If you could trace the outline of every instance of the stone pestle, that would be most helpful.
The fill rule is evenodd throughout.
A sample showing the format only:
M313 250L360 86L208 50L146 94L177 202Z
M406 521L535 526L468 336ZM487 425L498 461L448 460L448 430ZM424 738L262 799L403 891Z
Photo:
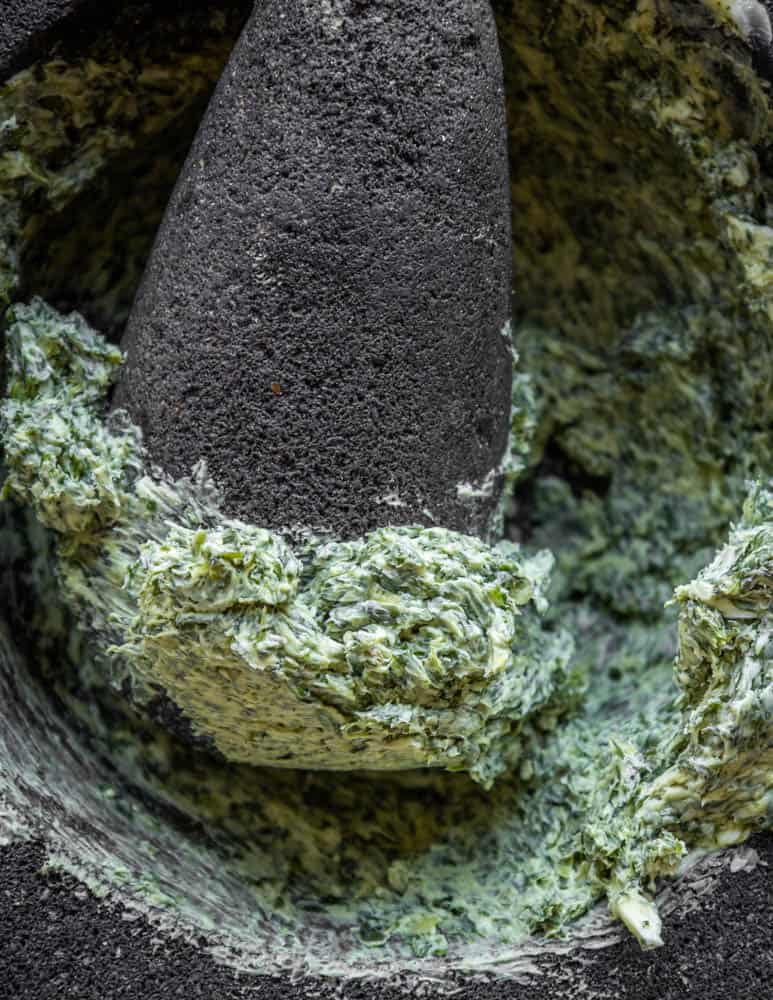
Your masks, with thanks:
M150 457L172 476L183 476L202 457L223 495L223 512L276 530L308 529L348 539L385 524L436 524L486 538L494 531L509 430L511 368L508 330L511 282L511 240L505 110L497 35L488 0L445 0L441 3L267 0L256 5L209 105L161 225L123 340L128 359L112 405L125 408L141 426Z

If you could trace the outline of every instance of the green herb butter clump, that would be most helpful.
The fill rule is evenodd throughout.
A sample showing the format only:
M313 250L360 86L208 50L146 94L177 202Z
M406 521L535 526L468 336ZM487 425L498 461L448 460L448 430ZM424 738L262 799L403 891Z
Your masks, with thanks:
M43 523L60 534L59 574L65 591L116 672L148 690L161 688L228 760L344 770L438 766L468 771L486 786L519 758L521 725L558 712L567 698L571 642L565 633L544 631L539 618L546 605L542 592L552 560L546 552L527 559L508 541L494 547L442 528L385 528L354 542L309 542L298 554L276 533L222 517L201 468L194 480L174 484L144 467L139 431L119 416L104 424L100 410L121 356L75 316L63 317L40 301L17 309L8 339L9 393L3 410L8 468L4 494L31 505Z
M513 338L523 369L532 376L539 420L531 462L538 467L529 510L533 543L555 552L558 576L574 599L591 602L622 618L657 621L673 590L709 562L743 503L747 480L768 477L773 469L773 400L769 374L773 365L773 176L769 167L773 117L769 84L752 68L750 50L726 3L671 4L667 13L653 2L567 0L559 4L495 0L509 104L515 274Z
M683 693L680 705L683 721L667 751L676 759L649 791L646 809L655 812L663 822L679 826L692 844L737 844L752 832L769 825L773 816L773 485L754 485L747 499L741 522L734 526L727 543L691 584L677 588L676 597L682 608L676 676Z
M692 583L676 588L676 599L679 605L679 648L674 670L679 694L661 718L661 732L650 754L641 755L633 744L628 747L629 811L627 818L610 811L610 832L623 823L627 828L610 897L612 908L643 940L659 922L638 894L643 875L655 876L677 868L680 858L696 848L711 849L740 843L751 834L770 827L773 817L773 493L770 486L754 485L746 501L741 521L733 527L726 545ZM637 901L626 913L630 899ZM641 917L649 921L643 930Z
M66 336L54 313L41 304L30 310L20 310L18 320L7 333L8 395L3 407L7 472L4 487L5 495L23 497L33 505L43 523L65 536L80 540L115 522L122 510L121 482L132 465L136 471L140 433L132 427L95 433L95 412L104 399L122 355L103 340L77 315L68 319ZM78 352L72 351L72 343L78 343Z
M660 944L660 919L647 894L658 877L676 872L690 850L734 843L770 823L773 708L770 604L773 591L773 493L755 486L728 544L693 583L676 591L682 606L674 688L658 650L639 654L654 657L650 678L639 676L639 693L614 704L613 691L596 686L583 713L577 714L582 669L569 670L574 647L567 633L541 624L550 556L543 552L527 558L510 542L494 546L438 528L386 528L354 541L311 540L295 552L277 533L221 517L214 488L200 467L190 479L172 483L144 465L139 433L119 416L112 426L99 412L121 357L76 316L65 317L38 301L16 309L8 340L9 391L3 409L7 496L29 505L58 536L56 567L63 595L97 650L97 667L148 702L162 689L225 759L298 768L360 770L429 767L468 771L488 792L498 831L490 859L475 854L481 816L462 821L447 854L434 851L413 869L422 898L397 889L376 920L403 927L412 907L424 912L448 865L466 857L479 887L514 865L511 931L521 935L581 913L601 894L646 948ZM437 806L439 820L463 807L454 796ZM569 613L566 620L580 633L594 623ZM539 876L532 845L543 841ZM625 642L637 642L633 625Z

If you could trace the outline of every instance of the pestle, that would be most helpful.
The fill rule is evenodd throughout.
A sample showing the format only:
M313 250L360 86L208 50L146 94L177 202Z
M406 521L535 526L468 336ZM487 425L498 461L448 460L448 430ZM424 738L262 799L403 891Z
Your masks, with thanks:
M435 524L489 538L498 505L509 426L511 369L506 330L511 282L508 172L502 74L495 27L488 3L459 0L438 5L397 2L373 4L271 0L257 5L231 57L190 151L156 240L123 342L128 359L113 405L126 408L141 427L150 456L172 475L183 476L202 457L224 495L224 512L271 529L308 529L349 539L386 524Z
M203 541L183 531L140 557L146 580L128 647L152 716L169 729L234 761L294 768L399 771L419 767L473 768L486 784L507 765L500 750L518 720L541 705L566 663L567 650L542 651L545 684L523 694L525 668L512 651L521 630L519 604L539 599L529 570L482 544L496 535L508 449L512 366L509 326L511 255L507 145L502 70L493 15L486 0L453 0L438 7L399 0L377 4L268 1L257 5L237 42L187 157L154 245L123 339L126 362L112 402L140 427L150 461L179 481L202 460L220 493L219 513L241 525ZM297 542L326 541L296 597L293 558L273 550L286 575L278 610L273 596L244 631L245 582L233 581L232 564L259 566L266 528ZM217 628L201 617L206 608L222 609L231 599L233 613ZM367 534L394 527L435 530L439 535ZM175 580L196 587L190 606ZM201 633L177 625L192 613ZM503 624L494 593L504 587Z

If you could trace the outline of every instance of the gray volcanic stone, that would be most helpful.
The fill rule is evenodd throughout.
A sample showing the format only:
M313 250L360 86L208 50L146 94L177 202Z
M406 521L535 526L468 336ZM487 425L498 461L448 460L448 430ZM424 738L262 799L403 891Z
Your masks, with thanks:
M55 31L61 31L63 23L89 5L92 0L0 0L0 79L4 79L41 50L52 37Z
M491 475L507 447L512 363L503 329L508 319L511 282L508 173L502 73L495 28L488 0L450 0L440 5L391 0L373 4L352 0L268 0L258 5L233 53L186 162L155 245L124 339L128 362L114 400L140 422L151 457L173 475L185 475L202 456L224 493L226 512L271 527L311 527L350 537L384 524L433 523L486 536L497 504L501 476Z
M39 59L81 50L100 34L111 34L119 46L128 31L134 37L151 32L165 15L206 9L214 6L204 0L95 0L0 0L0 82ZM226 12L240 11L246 16L249 0L219 0L216 6Z
M0 966L4 995L15 1000L57 1000L68 996L83 1000L181 998L188 1000L364 1000L403 1000L406 996L439 997L450 995L425 983L419 991L386 983L361 980L292 979L244 976L216 963L207 951L208 940L202 936L195 945L166 934L125 910L118 902L97 901L73 879L40 872L46 855L41 843L24 843L0 847L0 920L3 930ZM747 997L770 998L773 954L768 918L773 900L773 838L766 836L753 840L761 862L752 871L735 871L731 852L712 884L713 891L690 893L665 921L666 946L653 952L642 952L632 938L604 947L593 947L532 964L530 973L515 980L490 981L483 977L458 981L453 995L459 1000L686 1000L740 1000Z

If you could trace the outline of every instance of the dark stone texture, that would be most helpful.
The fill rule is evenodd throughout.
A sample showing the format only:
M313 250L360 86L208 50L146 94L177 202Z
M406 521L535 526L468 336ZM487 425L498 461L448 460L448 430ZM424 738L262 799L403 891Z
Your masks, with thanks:
M213 5L207 0L95 0L0 0L0 82L40 58L76 52L90 45L97 35L109 33L115 37L116 44L121 45L128 31L133 39L154 30L154 25L162 18L193 11L210 9ZM251 0L220 0L217 6L232 16L233 10L242 13L242 24Z
M2 996L14 1000L59 1000L65 996L85 1000L117 1000L121 998L207 1000L302 998L313 996L321 1000L397 1000L410 994L406 989L366 982L292 981L242 976L215 964L205 951L205 937L195 945L162 935L142 918L129 920L119 904L96 900L72 879L39 872L45 856L40 844L16 844L0 849L0 977ZM656 952L642 953L632 938L604 949L581 951L540 964L542 973L521 982L481 980L463 985L454 996L462 1000L596 1000L734 1000L751 997L761 1000L773 997L773 940L768 919L773 901L773 838L766 836L753 841L763 863L750 871L733 872L725 865L712 892L691 897L689 905L676 910L665 922L666 946ZM432 996L434 991L425 987L419 996Z
M459 482L481 483L504 454L510 406L510 358L502 328L509 317L510 271L509 195L503 84L496 32L487 0L450 0L440 5L394 0L371 4L355 0L268 0L258 5L233 53L187 160L159 234L124 340L129 360L115 398L142 425L151 457L174 475L185 475L201 456L224 491L226 512L272 527L307 526L350 537L385 523L436 523L472 533L486 534L499 490L467 500L457 496Z
M43 53L68 20L92 4L91 0L0 0L0 80L4 79L37 56Z
M0 947L0 995L11 1000L51 1000L68 997L86 1000L115 1000L121 998L207 1000L227 1000L242 996L233 973L218 967L194 945L164 940L143 920L127 921L119 905L99 903L71 879L39 874L45 856L39 844L15 844L0 851L0 924L3 938Z

